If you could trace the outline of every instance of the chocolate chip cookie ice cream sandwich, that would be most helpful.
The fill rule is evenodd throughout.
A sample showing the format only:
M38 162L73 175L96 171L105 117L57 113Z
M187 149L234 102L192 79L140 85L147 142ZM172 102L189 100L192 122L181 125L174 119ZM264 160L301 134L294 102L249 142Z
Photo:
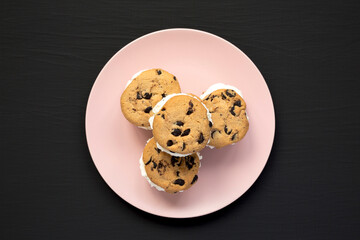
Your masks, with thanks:
M151 138L147 143L140 159L140 167L142 176L146 178L150 185L160 191L164 191L171 193L181 192L193 186L198 179L198 172L199 170L201 157L199 153L195 153L185 157L178 157L172 156L164 152L157 148L155 139Z
M133 124L141 128L150 129L149 118L151 116L153 107L162 99L168 95L175 93L180 93L181 91L179 83L176 77L172 74L162 69L155 69L143 70L134 75L127 85L126 88L122 94L120 102L121 104L121 109L126 119Z
M211 130L210 141L208 145L210 147L220 148L240 141L246 134L249 128L249 121L246 112L246 104L239 89L233 86L218 83L218 84L213 85L203 94L201 96L202 101L210 111L212 117L213 125Z
M210 131L212 124L211 119L211 115L206 107L197 96L190 94L181 93L169 95L163 99L154 107L153 112L154 115L149 119L150 125L153 131L153 135L158 148L166 152L171 155L180 157L189 155L204 149L210 138Z

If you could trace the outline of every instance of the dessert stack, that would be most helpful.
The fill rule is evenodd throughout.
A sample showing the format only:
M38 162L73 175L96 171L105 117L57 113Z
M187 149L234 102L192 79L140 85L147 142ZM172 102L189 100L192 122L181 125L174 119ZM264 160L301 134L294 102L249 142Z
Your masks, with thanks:
M126 119L133 124L141 128L152 130L153 136L146 144L140 159L140 167L142 176L157 190L172 193L181 192L191 187L198 179L198 174L201 158L200 151L207 146L211 148L221 148L238 142L247 134L249 123L246 113L246 104L240 91L236 87L220 83L213 85L199 97L190 93L181 93L179 81L174 75L162 69L156 68L141 71L134 75L127 85L121 97L121 109Z

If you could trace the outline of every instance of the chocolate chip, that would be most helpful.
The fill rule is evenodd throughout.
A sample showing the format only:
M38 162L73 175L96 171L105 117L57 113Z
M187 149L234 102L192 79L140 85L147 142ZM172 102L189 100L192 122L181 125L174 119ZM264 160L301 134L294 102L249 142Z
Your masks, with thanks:
M164 114L163 113L161 116L164 120L165 118Z
M192 101L189 101L189 104L190 108L193 108L194 105L193 105Z
M184 123L180 121L176 121L175 124L179 126L183 126L184 124Z
M149 113L152 109L152 107L151 106L147 107L144 111L145 113Z
M171 164L174 168L175 165L178 161L178 157L172 156L171 159Z
M193 109L189 108L186 114L189 115L193 113L194 112Z
M203 142L204 142L205 138L204 140L203 132L202 134L201 132L199 138L197 142L200 144Z
M195 163L194 161L195 161L194 157L192 156L187 156L186 158L185 156L186 165L190 171L191 168L192 170L192 168Z
M163 98L167 96L165 95L167 94L163 93L161 95Z
M178 171L176 171L176 176L179 177L180 172Z
M181 136L183 136L181 137L185 136L189 135L190 131L190 129L186 129L182 134Z
M136 111L136 109L134 108L131 109L134 111Z
M163 108L162 107L161 111L165 111L167 109Z
M177 166L180 166L182 164L183 160L183 158L180 158L180 160L177 164Z
M159 155L161 151L160 149L155 147L154 149L158 152Z
M209 100L209 99L211 96L211 94L209 95L208 96L205 100Z
M176 179L174 182L174 184L182 186L186 183L185 182L184 180L179 178L180 179Z
M239 133L235 133L231 138L232 141L234 141L236 137L236 135Z
M188 109L187 113L185 114L189 115L193 113L194 111L193 106L194 106L192 102L193 101L189 101L189 105L190 107Z
M186 165L190 171L192 169L193 165L190 164L186 162Z
M181 130L179 129L172 129L174 130L170 133L174 136L178 136L181 135Z
M235 91L234 90L230 90L228 88L225 92L226 95L230 97L235 97L236 95Z
M236 107L232 106L230 110L230 113L234 116L236 116L236 112L235 114L234 109Z
M241 107L241 101L239 100L235 102L230 110L230 113L235 116L236 116L236 112L235 114L234 110L236 106Z
M161 75L162 73L162 71L160 70L156 70L158 75Z
M234 105L235 106L241 107L241 101L239 100L235 102Z
M195 175L191 183L192 184L194 184L198 179L198 175Z
M210 120L209 122L209 126L210 128L214 125L213 124Z
M184 151L186 147L186 145L183 141L182 151Z
M188 161L190 161L192 165L193 164L194 165L195 158L194 157L190 155L191 156L185 156L185 160Z
M153 166L153 168L156 168L157 166L157 164L153 161L152 160Z
M167 169L168 165L166 162L160 161L158 165L157 170L160 176L164 174L166 171L166 167Z
M147 165L152 161L152 157L150 157L149 161L144 164Z
M177 79L174 75L173 79L176 81Z
M152 97L152 93L149 93L145 92L145 94L143 96L144 99L150 99Z
M167 142L167 146L172 146L173 145L173 141L172 140L168 140Z
M136 98L138 99L142 99L142 97L141 92L137 92L137 94Z
M215 131L214 129L211 133L211 138L214 138L214 134L217 132L219 132L220 134L221 131L215 129Z
M222 99L225 100L226 98L226 97L223 93L222 91L221 93Z
M228 129L226 125L225 124L224 130L226 134L230 135L232 131L233 130L228 131Z

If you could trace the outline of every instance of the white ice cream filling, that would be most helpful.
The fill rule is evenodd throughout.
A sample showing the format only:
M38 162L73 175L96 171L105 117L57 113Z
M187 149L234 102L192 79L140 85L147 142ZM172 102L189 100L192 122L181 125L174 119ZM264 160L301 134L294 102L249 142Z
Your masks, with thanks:
M141 155L141 157L139 161L140 165L141 174L149 183L151 187L155 187L158 191L164 191L166 190L161 187L152 182L149 177L148 177L145 169L145 165L143 161L143 155Z
M165 149L159 144L157 143L159 142L156 142L157 148L159 148L161 151L165 152L170 155L178 157L183 157L193 154L191 153L187 154L183 154L172 152L168 151L170 150Z
M131 79L127 82L126 87L137 77L142 73L145 71L150 70L148 69L144 69L146 70L142 70L134 74ZM144 129L147 130L151 130L151 128L149 127L138 126L138 128Z
M137 126L139 128L147 130L151 130L151 127Z
M164 191L166 190L161 187L152 182L149 177L148 177L145 169L145 165L143 159L143 154L142 154L139 161L141 174L145 179L149 182L150 186L155 188L159 191ZM203 157L201 156L199 152L195 153L198 155L199 160L202 160ZM201 166L201 162L199 162L199 169ZM146 142L148 143L152 138L151 138ZM178 192L182 192L184 191L180 191Z
M149 70L151 69L143 69L145 70L141 70L133 75L131 79L127 82L126 87L137 77L142 73L145 71Z
M206 96L215 91L221 89L229 89L233 90L237 93L242 97L243 97L242 92L240 90L233 86L224 84L222 83L217 83L211 86L199 97L203 100Z
M199 160L202 160L203 158L199 152L197 152L197 153ZM200 162L199 169L201 167L201 163Z

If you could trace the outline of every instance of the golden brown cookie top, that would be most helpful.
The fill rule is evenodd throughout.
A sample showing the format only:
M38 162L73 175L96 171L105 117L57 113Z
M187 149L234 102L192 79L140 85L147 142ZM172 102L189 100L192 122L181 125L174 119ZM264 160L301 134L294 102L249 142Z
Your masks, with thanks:
M176 93L180 93L181 91L179 83L176 77L172 74L162 69L150 69L142 72L131 81L124 91L121 97L121 109L126 119L132 123L140 127L149 128L149 124L148 120L152 113L152 108L163 98L170 94Z
M189 188L196 182L198 178L197 174L200 166L200 160L198 154L194 154L184 157L178 157L172 156L158 149L156 145L156 142L153 137L146 145L143 152L142 158L142 162L144 165L145 171L147 176L152 183L165 190L166 192L173 193L185 190Z
M155 114L152 125L154 138L163 150L168 151L171 155L173 153L184 154L184 155L193 153L199 151L205 147L210 137L210 127L211 123L209 119L208 111L197 96L183 94L179 94L169 98L157 113Z
M203 102L209 110L211 114L213 126L212 125L210 140L209 145L214 147L219 148L235 143L239 141L244 137L247 132L249 127L249 123L246 114L246 104L244 100L239 93L232 89L218 89L203 97Z

